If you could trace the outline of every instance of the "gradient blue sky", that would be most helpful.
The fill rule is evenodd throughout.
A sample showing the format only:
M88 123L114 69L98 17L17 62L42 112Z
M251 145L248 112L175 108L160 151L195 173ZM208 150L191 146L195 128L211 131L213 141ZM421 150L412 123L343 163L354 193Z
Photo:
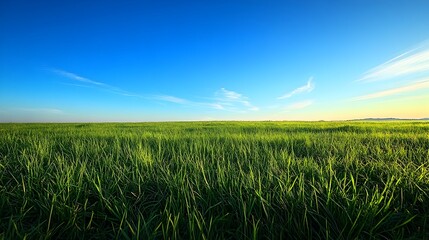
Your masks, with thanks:
M429 1L400 0L284 1L130 1L49 1L1 0L0 8L0 122L142 121L211 120L333 120L373 117L429 118Z

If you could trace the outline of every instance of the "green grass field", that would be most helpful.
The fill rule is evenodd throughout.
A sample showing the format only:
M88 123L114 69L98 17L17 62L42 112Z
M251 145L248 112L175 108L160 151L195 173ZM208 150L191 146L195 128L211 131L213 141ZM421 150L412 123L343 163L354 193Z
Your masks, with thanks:
M0 124L0 239L177 239L381 239L429 239L429 122L184 122L180 123L141 123L71 124Z

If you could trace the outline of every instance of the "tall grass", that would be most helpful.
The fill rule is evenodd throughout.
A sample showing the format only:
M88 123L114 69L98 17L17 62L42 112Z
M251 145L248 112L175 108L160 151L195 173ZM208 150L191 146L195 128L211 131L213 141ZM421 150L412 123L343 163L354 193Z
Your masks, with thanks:
M369 238L386 239L429 238L429 122L376 123L372 122L190 122L184 123L89 124L0 124L0 238L9 239L162 239L166 238L199 239L365 239Z

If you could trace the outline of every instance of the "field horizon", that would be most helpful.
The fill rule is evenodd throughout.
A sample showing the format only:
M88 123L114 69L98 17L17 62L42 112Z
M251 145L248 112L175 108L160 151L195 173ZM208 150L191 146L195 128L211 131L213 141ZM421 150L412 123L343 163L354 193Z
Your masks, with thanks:
M396 118L392 117L382 118L370 117L368 118L349 119L339 120L285 120L269 120L271 119L263 120L221 120L223 119L217 120L175 120L153 121L69 121L71 122L63 121L27 121L16 121L0 122L0 124L44 124L42 123L51 124L70 124L91 123L96 124L111 123L115 123L119 124L124 123L124 124L131 123L136 123L134 124L143 123L170 123L193 122L292 122L315 122L313 123L322 122L333 122L331 123L339 122L337 123L344 122L399 122L403 121L407 122L418 121L429 121L429 117L419 118Z

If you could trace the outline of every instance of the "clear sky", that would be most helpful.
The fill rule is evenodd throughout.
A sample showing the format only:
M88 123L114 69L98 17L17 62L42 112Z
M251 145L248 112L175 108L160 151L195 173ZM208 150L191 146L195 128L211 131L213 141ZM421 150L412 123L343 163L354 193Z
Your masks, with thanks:
M91 1L1 0L0 6L0 122L147 121L208 120L336 120L375 117L420 118L429 117L429 0L358 0L272 1L268 0L164 1L111 0Z

